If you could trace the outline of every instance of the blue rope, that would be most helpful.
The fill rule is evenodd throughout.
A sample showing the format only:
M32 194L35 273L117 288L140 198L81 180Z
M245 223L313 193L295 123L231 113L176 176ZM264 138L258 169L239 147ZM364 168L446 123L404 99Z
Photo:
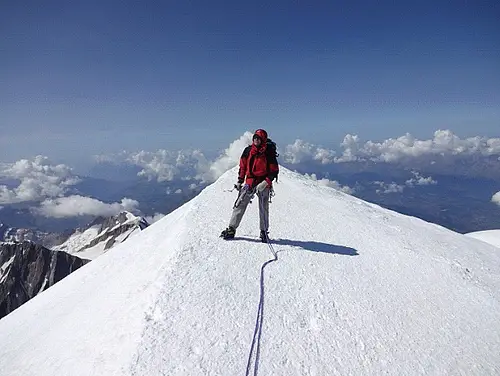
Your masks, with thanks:
M267 265L273 262L278 260L277 252L275 252L273 246L270 242L266 231L266 240L268 245L270 249L273 254L274 258L265 262L261 267L260 286L260 296L258 309L253 338L248 358L246 372L246 376L250 376L251 365L251 361L255 348L254 376L258 375L258 368L260 357L260 347L262 332L262 328L264 313L264 291L265 293L264 285L265 287L264 278L264 270ZM263 200L259 199L262 211L263 209Z

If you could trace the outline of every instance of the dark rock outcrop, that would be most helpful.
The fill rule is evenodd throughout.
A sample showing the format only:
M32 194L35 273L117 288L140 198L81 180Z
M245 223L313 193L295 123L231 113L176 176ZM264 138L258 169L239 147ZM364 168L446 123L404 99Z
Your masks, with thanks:
M45 290L85 264L88 260L81 259L60 251L52 251L40 245L31 242L25 241L26 242L0 243L0 318L8 314L41 292Z

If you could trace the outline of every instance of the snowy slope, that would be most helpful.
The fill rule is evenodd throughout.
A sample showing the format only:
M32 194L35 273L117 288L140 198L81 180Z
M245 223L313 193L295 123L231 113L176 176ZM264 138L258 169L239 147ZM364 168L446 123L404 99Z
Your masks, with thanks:
M115 216L100 219L99 223L93 224L88 228L75 231L66 241L59 245L52 247L53 250L66 252L84 259L92 260L106 252L114 246L126 240L131 236L138 234L141 230L149 225L144 218L136 216L129 212L124 211Z
M68 253L73 254L77 252L82 248L92 241L98 235L100 231L100 225L95 225L88 228L82 230L78 229L65 241L61 244L53 247L50 249L57 251L63 251ZM85 257L79 256L83 258Z
M236 173L233 169L191 201L140 233L86 265L0 321L0 373L11 375L245 375L249 364L252 375L499 375L500 370L500 255L497 248L426 222L389 211L326 187L286 170L282 171L271 208L271 234L278 257L276 262L269 246L255 241L258 234L257 200L250 207L234 241L221 241L217 236L227 224L235 196L223 191L233 185ZM262 285L265 292L261 324L257 320ZM253 339L253 357L248 361Z
M487 231L482 231L474 232L466 234L468 236L477 239L495 246L499 248L500 248L500 230L485 230Z
M112 248L106 248L106 246L112 237L106 237L100 242L95 245L90 247L86 247L81 250L74 252L70 253L84 259L93 260L111 249ZM138 227L133 229L130 229L122 234L119 235L114 238L114 244L118 244L128 239L129 237L139 233L141 231Z

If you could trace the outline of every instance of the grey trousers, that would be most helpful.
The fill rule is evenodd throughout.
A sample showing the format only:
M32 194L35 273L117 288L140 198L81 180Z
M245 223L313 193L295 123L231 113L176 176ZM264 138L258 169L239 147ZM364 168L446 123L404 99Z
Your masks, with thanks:
M267 187L263 192L255 194L258 196L259 204L260 230L268 231L269 225L269 191L270 191ZM235 228L235 229L239 226L244 214L251 199L252 195L248 192L243 192L244 196L238 206L233 209L232 215L230 221L229 226Z

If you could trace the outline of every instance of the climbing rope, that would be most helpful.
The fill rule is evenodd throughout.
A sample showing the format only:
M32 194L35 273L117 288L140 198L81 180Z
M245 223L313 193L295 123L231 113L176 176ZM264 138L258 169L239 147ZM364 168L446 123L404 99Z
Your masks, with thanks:
M260 347L262 332L262 328L264 313L264 293L265 291L264 270L267 265L278 260L278 255L268 237L267 228L265 234L267 244L274 257L274 258L265 262L261 267L260 284L260 296L253 338L248 358L246 372L246 376L250 375L252 359L254 351L255 350L254 372L253 375L256 376L258 373L258 368L260 357ZM260 210L264 210L264 201L259 195Z

